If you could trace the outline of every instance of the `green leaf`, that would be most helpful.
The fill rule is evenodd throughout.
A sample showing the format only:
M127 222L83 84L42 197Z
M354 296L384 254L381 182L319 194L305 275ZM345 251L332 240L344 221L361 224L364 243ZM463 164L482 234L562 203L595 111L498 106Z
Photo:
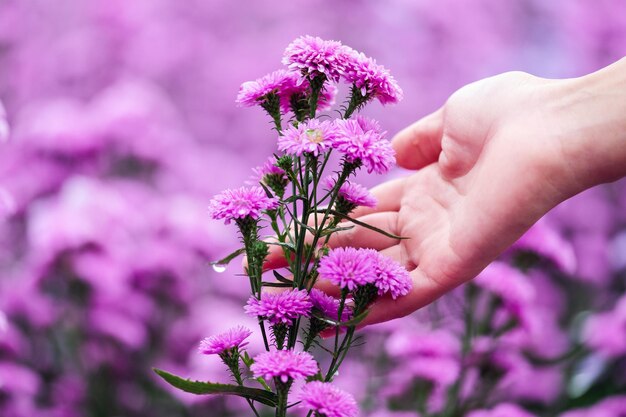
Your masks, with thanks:
M278 281L281 282L291 284L293 284L293 280L291 280L285 277L279 273L277 271L273 270L273 274Z
M320 236L326 236L336 232L349 230L354 228L355 226L353 225L351 226L340 227L328 228L324 229L320 234Z
M264 190L268 198L273 198L274 196L271 191L264 183L260 182L259 183L259 184Z
M293 287L293 282L289 283L285 283L279 282L278 283L272 282L263 282L260 284L264 287L270 287L285 288L289 288Z
M286 242L271 241L267 241L269 242L265 242L269 245L274 245L286 248L292 251L295 251L296 249L294 245L290 243Z
M332 325L333 326L347 327L356 326L360 323L366 318L370 311L366 309L365 311L349 320L344 322L341 322L324 317L320 316L314 316L322 321Z
M407 237L403 237L395 235L373 226L358 220L352 218L335 210L331 209L323 209L339 218L347 220L355 224L377 232L383 235L393 239L400 239L398 240L410 239Z
M245 252L245 248L240 248L222 259L221 259L217 261L209 262L209 264L213 266L217 265L221 265L225 266L229 264L233 259L242 254Z
M276 407L277 401L276 394L265 390L235 385L196 381L182 378L162 370L154 368L153 371L171 385L183 391L194 394L201 395L211 394L234 395L246 398L272 407Z

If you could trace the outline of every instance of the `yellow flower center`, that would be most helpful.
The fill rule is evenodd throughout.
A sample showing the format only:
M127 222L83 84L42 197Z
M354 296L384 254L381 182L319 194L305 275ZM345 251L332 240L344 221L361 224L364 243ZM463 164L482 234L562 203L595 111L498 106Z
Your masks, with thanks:
M324 141L323 132L319 129L307 129L306 132L307 137L310 142L316 143L320 143Z

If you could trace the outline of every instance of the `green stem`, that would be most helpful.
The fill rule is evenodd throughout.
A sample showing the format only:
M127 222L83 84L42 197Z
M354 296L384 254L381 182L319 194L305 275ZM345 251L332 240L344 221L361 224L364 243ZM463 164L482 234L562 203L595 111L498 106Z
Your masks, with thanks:
M465 295L466 293L467 305L464 320L464 332L462 342L462 349L460 362L461 368L459 376L448 392L447 402L441 417L454 417L464 406L460 400L459 395L464 383L467 372L466 365L466 361L467 357L470 352L474 331L474 313L477 295L477 288L471 284L467 284Z

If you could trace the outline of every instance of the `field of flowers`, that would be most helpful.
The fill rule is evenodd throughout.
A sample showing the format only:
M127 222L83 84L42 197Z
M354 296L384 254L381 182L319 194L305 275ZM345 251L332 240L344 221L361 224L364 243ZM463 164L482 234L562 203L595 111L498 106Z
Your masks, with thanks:
M201 339L240 324L253 328L257 321L243 313L249 287L237 260L225 270L208 265L239 246L233 228L209 219L208 204L213 195L251 180L251 167L261 165L276 148L276 135L262 109L238 109L235 100L241 83L277 69L285 46L300 35L309 34L339 40L371 56L391 70L404 91L404 101L392 107L372 104L364 111L392 133L440 106L451 93L468 82L506 71L522 70L546 77L573 77L598 69L626 55L626 3L607 0L514 0L372 1L244 2L220 0L0 0L0 417L202 416L243 417L251 413L242 399L190 395L172 389L152 372L152 366L201 380L227 380L231 377L217 358L198 354ZM626 417L626 181L589 190L557 207L472 283L409 317L369 328L347 358L334 382L356 398L364 417ZM250 338L250 353L263 350L260 336ZM381 178L358 178L369 186ZM398 169L387 177L404 175Z

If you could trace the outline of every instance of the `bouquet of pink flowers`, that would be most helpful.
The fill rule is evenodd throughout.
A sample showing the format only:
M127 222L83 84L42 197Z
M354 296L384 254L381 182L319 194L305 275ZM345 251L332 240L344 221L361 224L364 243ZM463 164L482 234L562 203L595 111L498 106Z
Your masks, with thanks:
M397 102L402 96L402 91L387 70L372 59L338 42L305 36L297 39L287 47L282 62L288 67L242 85L236 102L244 106L260 105L270 116L278 134L278 152L255 171L259 185L228 190L216 196L210 203L210 216L228 224L234 222L239 230L243 247L213 265L219 269L240 254L245 254L251 294L244 311L258 320L266 351L253 358L245 350L251 330L240 326L206 339L199 344L201 353L219 356L232 374L233 384L193 381L183 379L161 370L155 371L170 384L190 393L235 395L245 398L255 415L259 417L258 404L274 407L276 417L285 417L289 408L296 405L319 417L349 417L357 415L357 406L352 396L333 385L333 380L355 340L356 326L367 316L369 304L380 295L395 298L406 295L413 287L409 275L403 266L371 249L331 248L333 235L356 225L368 228L392 238L400 238L349 217L357 206L374 206L376 201L365 188L350 179L362 167L369 173L385 174L395 163L395 154L378 123L374 120L355 114L375 98L384 104ZM339 80L347 82L352 88L336 120L318 112L332 108ZM283 273L274 270L264 276L265 260L271 251L280 253L284 262ZM335 298L315 286L322 280L338 290ZM340 157L339 168L332 169L332 154ZM261 231L269 226L274 236L261 238ZM327 360L316 360L311 352L329 356ZM322 342L321 334L328 336L328 342Z

